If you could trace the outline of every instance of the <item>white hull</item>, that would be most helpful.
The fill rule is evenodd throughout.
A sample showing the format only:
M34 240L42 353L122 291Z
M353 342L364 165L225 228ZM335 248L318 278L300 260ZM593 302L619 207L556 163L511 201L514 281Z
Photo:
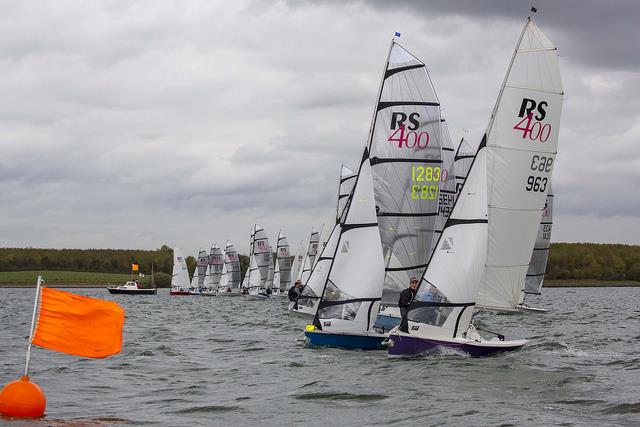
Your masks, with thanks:
M293 308L295 304L292 302L290 302L288 308L289 312L293 313L298 315L307 317L308 316L313 317L315 316L315 312L312 308L305 306L298 306L298 310Z

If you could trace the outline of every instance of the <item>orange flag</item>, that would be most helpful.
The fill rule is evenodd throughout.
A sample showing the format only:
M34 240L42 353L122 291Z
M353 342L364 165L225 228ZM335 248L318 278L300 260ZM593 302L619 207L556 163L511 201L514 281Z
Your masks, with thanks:
M124 309L114 302L82 296L67 292L47 288L43 288L39 313L35 334L31 343L45 348L77 356L96 358L103 358L120 352L122 347L122 332L125 315Z
M138 264L132 264L132 271L138 271L138 266L139 268Z

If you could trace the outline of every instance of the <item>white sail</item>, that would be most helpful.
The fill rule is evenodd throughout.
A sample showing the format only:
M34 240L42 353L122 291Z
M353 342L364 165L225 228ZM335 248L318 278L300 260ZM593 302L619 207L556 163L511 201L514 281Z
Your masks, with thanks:
M488 214L488 240L486 269L477 300L479 306L497 310L515 310L524 284L538 227L548 191L557 149L563 93L556 48L532 21L528 20L518 43L490 121L486 135L487 158Z
M219 285L224 265L224 261L222 251L220 247L215 242L210 250L208 261L208 277L207 284L206 288L217 289Z
M337 207L336 223L338 223L341 217L343 212L346 205L347 200L354 186L357 173L352 170L343 164L341 167L338 196Z
M365 332L372 328L376 320L384 283L384 263L375 210L370 161L367 148L365 151L353 192L349 199L335 247L329 271L314 320L315 327L330 332Z
M334 227L328 239L326 244L322 249L308 280L301 293L301 297L297 300L297 304L293 302L289 304L289 310L293 310L310 315L314 315L316 311L316 307L320 297L327 282L331 266L333 262L338 242L341 232L341 226L339 221ZM343 217L345 212L343 209Z
M269 269L272 264L272 259L270 249L269 240L264 229L258 225L255 224L252 235L252 249L253 259L258 270L260 278L259 288L264 290L268 287L270 287L269 280ZM249 286L254 288L256 293L258 290L252 285Z
M240 286L241 277L240 262L238 254L234 246L228 241L225 250L225 263L227 270L230 274L229 278L228 287L233 291L237 291Z
M397 305L399 292L408 286L411 276L421 277L433 248L442 176L442 135L440 105L424 63L394 41L391 45L372 122L369 144L377 215L386 268L383 302L390 305Z
M278 289L283 292L285 292L291 287L291 271L292 267L288 241L285 235L280 231L277 238L276 259L276 267L274 281L274 289Z
M263 281L260 272L255 256L251 254L249 268L247 274L248 279L247 282L247 288L250 295L258 295L263 285Z
M208 254L204 249L200 249L197 259L197 268L196 266L197 275L194 274L195 277L197 277L197 282L195 282L193 287L201 290L204 286L205 278L207 277L208 263Z
M273 288L274 276L275 275L274 262L272 254L272 248L273 247L269 246L269 252L270 258L269 265L267 283L266 281L265 289L271 289Z
M227 269L227 264L225 261L223 264L222 271L220 276L220 280L218 286L218 291L222 290L226 290L229 281L230 275L230 274ZM224 252L223 255L223 259L227 260L226 259L226 252Z
M171 290L177 290L175 291L186 290L189 288L189 277L187 265L182 253L178 247L174 247L173 252L173 265L171 281Z
M314 264L318 249L319 243L319 233L314 227L312 230L309 241L305 258L304 258L301 269L299 275L300 275L299 279L305 285L309 278Z
M535 243L526 277L524 291L521 300L523 300L524 294L540 294L543 284L546 267L548 259L553 219L553 205L554 197L552 187L550 182L549 190L539 226Z
M487 233L486 148L482 143L469 175L458 197L422 279L408 315L411 334L422 338L449 339L458 337L467 331L473 311L473 307L482 278L486 260Z
M458 193L465 181L474 158L476 151L462 138L458 146L455 157L455 171L456 193Z
M291 272L291 276L292 280L300 280L302 269L302 265L304 261L306 254L306 250L305 241L300 241L296 251L293 262Z
M273 291L277 290L279 294L281 288L281 282L280 277L279 264L276 259L275 267L274 271L273 280Z
M245 290L247 290L249 286L249 279L251 268L251 263L250 263L245 272L245 274L243 278L241 287ZM252 259L252 255L248 258Z

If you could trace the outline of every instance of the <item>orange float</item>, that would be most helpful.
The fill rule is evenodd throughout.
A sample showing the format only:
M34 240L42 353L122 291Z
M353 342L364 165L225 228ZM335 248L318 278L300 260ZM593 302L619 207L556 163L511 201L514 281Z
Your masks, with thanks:
M37 418L43 416L46 408L46 400L44 392L37 384L30 382L29 376L23 376L19 379L8 383L0 392L0 414L7 417L20 418Z

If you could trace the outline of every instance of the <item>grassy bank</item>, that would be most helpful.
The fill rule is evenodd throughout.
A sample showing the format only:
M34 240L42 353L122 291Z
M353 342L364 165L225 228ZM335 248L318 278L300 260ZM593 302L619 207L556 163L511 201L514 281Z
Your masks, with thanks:
M41 275L46 281L48 286L55 287L104 287L110 284L120 284L132 279L130 274L80 272L72 271L12 271L8 272L0 272L0 287L34 287L38 275ZM161 283L166 281L168 275L164 273L157 273L156 280L160 288ZM150 284L150 276L137 277L141 284L146 285Z

